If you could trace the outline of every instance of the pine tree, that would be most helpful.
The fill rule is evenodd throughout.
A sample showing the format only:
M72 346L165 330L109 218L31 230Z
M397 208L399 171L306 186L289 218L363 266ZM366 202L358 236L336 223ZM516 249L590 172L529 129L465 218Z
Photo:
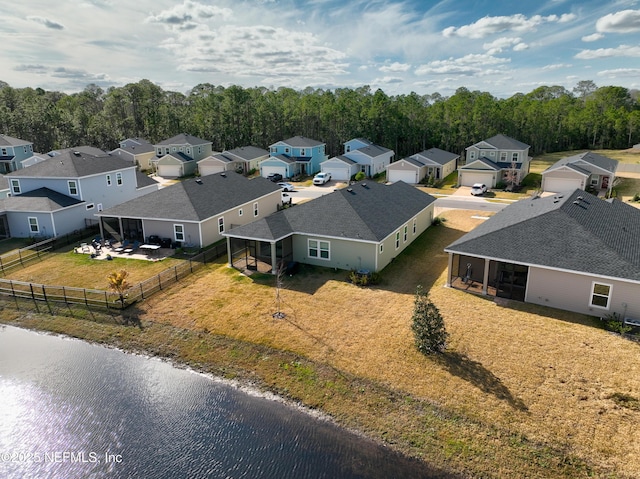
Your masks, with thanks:
M427 293L423 289L419 284L416 290L412 329L415 337L416 346L420 352L426 355L443 352L446 346L446 342L448 335L445 329L444 321L437 307L430 301Z

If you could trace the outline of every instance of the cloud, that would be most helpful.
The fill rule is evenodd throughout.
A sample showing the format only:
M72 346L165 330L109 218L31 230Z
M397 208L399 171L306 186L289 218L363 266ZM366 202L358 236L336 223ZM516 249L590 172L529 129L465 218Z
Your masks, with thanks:
M574 56L574 58L586 60L614 57L640 57L640 46L619 45L621 46L614 48L604 48L593 50L583 50Z
M511 48L515 51L521 51L527 49L528 45L522 42L520 38L516 37L512 38L505 37L501 37L491 42L483 44L483 49L487 50L487 55L494 55L500 53L505 49L509 49Z
M375 84L387 84L385 85L403 83L404 79L399 77L395 77L385 76L386 77L378 78L374 79L372 83Z
M494 57L490 55L476 54L470 54L460 58L450 58L446 60L437 60L419 67L414 71L418 75L422 75L435 74L439 75L443 74L448 75L455 74L468 76L493 74L497 70L488 70L488 65L502 65L510 61L507 59Z
M46 18L35 16L28 16L27 19L33 22L42 24L43 25L48 28L56 30L62 30L66 28L61 24L53 21Z
M582 41L587 42L591 42L599 40L605 37L604 36L602 33L593 33L593 34L581 37Z
M559 64L552 64L542 67L542 70L547 71L551 71L566 68L571 68L572 66L571 64L567 64L561 63Z
M163 11L156 15L152 15L147 18L145 22L162 24L175 31L196 29L200 23L208 20L215 19L219 21L227 21L232 17L233 13L229 8L221 8L211 5L205 5L201 3L185 0L183 4L174 6L173 8Z
M378 69L382 72L404 72L408 71L411 67L411 65L410 64L395 62L389 65L383 65Z
M519 14L508 16L496 16L494 17L486 16L471 24L458 27L447 27L442 32L445 37L451 37L455 36L475 39L482 38L490 35L507 31L522 32L528 32L535 31L537 27L545 23L566 23L576 18L575 14L564 14L560 16L555 15L545 16L536 15L528 18L525 15Z
M603 76L616 78L621 77L626 77L637 78L640 74L640 69L636 68L621 68L619 69L615 69L605 70L598 72L598 76Z
M640 10L626 10L606 15L600 18L596 23L596 29L598 32L617 33L631 33L640 31Z

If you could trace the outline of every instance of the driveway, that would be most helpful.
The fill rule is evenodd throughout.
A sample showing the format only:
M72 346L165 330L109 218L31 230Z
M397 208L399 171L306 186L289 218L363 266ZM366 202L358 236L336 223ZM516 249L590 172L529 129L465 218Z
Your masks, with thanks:
M301 203L330 193L346 186L346 182L333 180L323 185L313 185L305 186L294 184L295 188L294 191L289 193L294 204Z

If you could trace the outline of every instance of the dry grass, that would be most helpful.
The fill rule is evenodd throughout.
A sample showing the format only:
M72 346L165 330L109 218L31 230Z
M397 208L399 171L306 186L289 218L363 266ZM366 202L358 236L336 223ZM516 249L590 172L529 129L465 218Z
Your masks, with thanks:
M447 257L442 248L481 221L472 219L473 212L448 211L445 226L432 228L383 273L383 285L365 290L344 282L346 274L310 268L288 280L282 293L284 320L272 319L276 308L272 277L246 277L222 265L207 274L197 274L187 287L173 288L168 297L155 296L147 304L141 318L164 322L181 327L212 332L280 349L291 350L313 360L365 378L375 380L468 417L567 451L600 466L635 476L640 470L640 413L633 408L622 407L613 399L617 393L640 399L640 357L638 345L598 329L590 318L549 309L518 304L502 307L489 300L444 287ZM422 357L415 349L410 326L415 285L423 284L444 316L450 336L449 352L439 359Z

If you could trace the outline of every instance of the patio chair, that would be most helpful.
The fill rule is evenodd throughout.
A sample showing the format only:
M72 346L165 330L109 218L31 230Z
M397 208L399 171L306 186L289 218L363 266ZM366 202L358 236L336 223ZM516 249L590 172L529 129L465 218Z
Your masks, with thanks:
M127 238L121 245L115 248L114 249L115 252L123 252L123 250L129 246L129 241Z
M131 247L123 249L123 253L131 254L139 248L140 244L140 242L136 240Z

